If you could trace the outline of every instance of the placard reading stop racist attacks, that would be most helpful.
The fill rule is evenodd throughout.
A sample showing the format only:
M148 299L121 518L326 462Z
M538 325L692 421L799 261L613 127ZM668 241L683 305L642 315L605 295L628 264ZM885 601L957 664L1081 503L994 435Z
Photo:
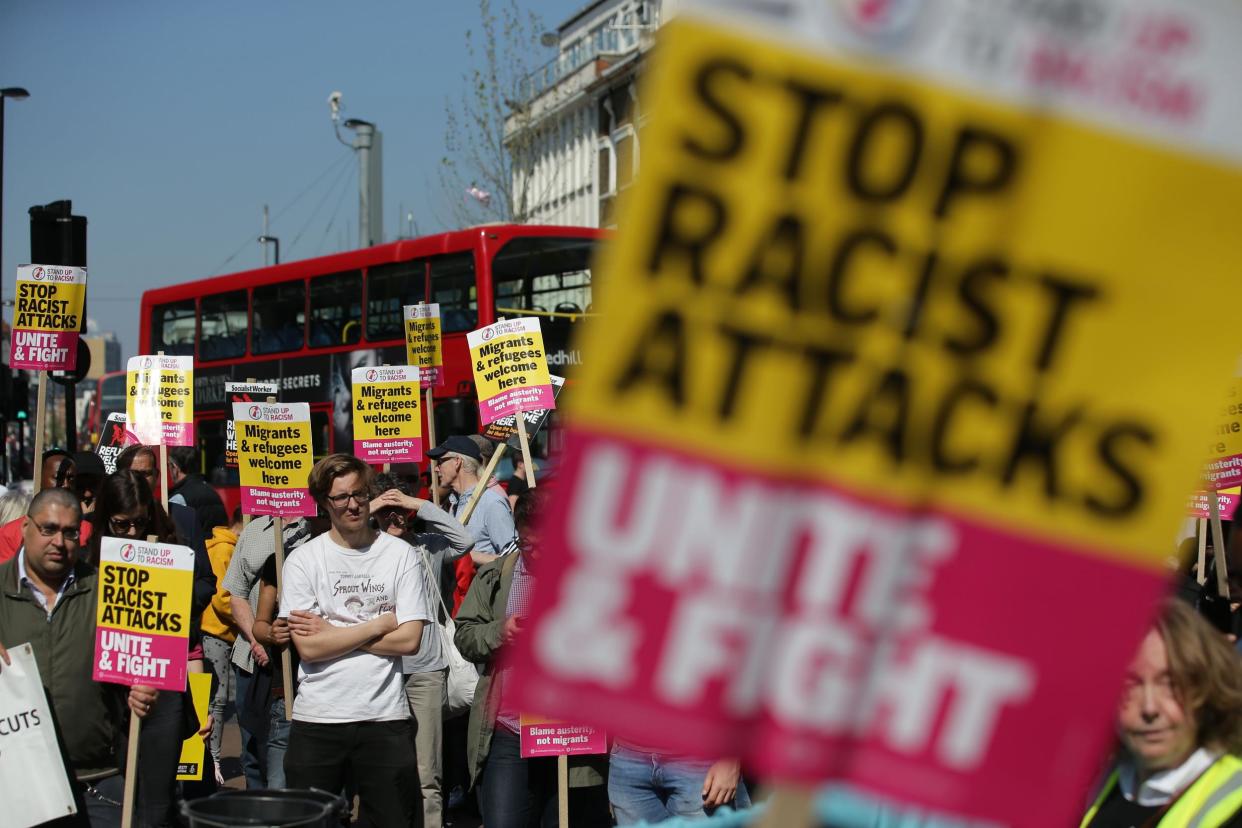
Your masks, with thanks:
M279 393L279 385L273 382L255 383L230 383L225 383L226 400L231 412L231 406L240 403L265 402L271 397L276 398ZM235 421L230 418L226 422L225 447L225 467L230 468L238 468Z
M1025 4L958 2L875 4L793 1L757 14L720 9L712 24L690 12L665 26L643 93L651 114L640 176L625 200L595 288L610 313L584 323L584 364L569 402L560 489L541 532L543 555L526 633L514 640L516 705L606 728L617 737L675 752L738 757L766 778L815 782L833 777L866 792L991 825L1074 825L1109 738L1121 675L1166 588L1163 560L1201 470L1218 392L1237 356L1236 205L1242 202L1235 92L1242 21L1234 5L1093 2L1094 17L1050 23ZM1132 87L1106 81L1136 64L1186 92L1179 104L1131 97ZM1154 30L1194 34L1180 39L1144 36Z
M353 402L354 454L367 463L385 463L420 462L422 458L420 391L420 368L416 366L384 366L372 368L355 368L352 372Z
M1242 378L1234 378L1229 384L1225 401L1220 407L1213 441L1210 447L1210 459L1206 471L1207 480L1218 490L1242 484Z
M495 323L469 333L467 339L479 403L481 425L487 425L502 417L519 412L555 408L555 399L550 378L539 320L533 316Z
M86 268L39 265L19 265L17 275L9 367L16 369L45 370L73 370L76 366L77 345L86 288Z
M128 362L126 417L129 430L142 443L147 445L194 446L193 358L189 356L160 356L144 355L131 358Z
M308 477L314 462L309 407L308 403L235 403L232 408L236 431L242 511L250 515L271 515L284 518L316 515L317 507L308 490Z
M186 680L194 554L189 547L107 537L101 540L96 637L93 673L94 680L129 685L142 684L161 690L186 690Z
M421 384L423 388L444 385L444 380L440 307L437 303L404 306L404 314L408 364L419 367L421 371Z

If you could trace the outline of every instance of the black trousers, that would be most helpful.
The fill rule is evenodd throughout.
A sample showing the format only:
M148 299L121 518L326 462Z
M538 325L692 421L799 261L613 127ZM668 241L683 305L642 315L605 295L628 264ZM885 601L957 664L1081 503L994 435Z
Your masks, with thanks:
M410 720L322 724L294 720L291 726L288 749L285 758L286 784L291 788L318 788L325 791L340 792L348 782L356 789L360 799L360 823L381 828L406 828L423 825L421 795L415 755L413 727Z

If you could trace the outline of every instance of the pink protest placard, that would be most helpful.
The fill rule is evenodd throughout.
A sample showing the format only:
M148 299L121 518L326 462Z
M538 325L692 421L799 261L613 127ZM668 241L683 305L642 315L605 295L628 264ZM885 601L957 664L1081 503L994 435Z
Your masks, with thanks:
M1234 487L1227 491L1216 491L1220 513L1220 517L1224 520L1232 520L1242 498L1238 488ZM1192 517L1199 518L1210 518L1210 504L1208 492L1201 491L1196 493L1191 499L1188 508L1187 514Z
M43 370L73 370L76 365L77 345L86 288L86 268L44 265L20 265L17 274L13 329L11 333L10 367L14 369Z
M232 407L239 471L241 500L243 513L253 515L269 515L285 518L316 515L317 507L307 488L309 473L314 461L309 408L308 403L234 403Z
M566 755L579 755L602 754L608 751L606 732L589 725L574 724L547 718L522 714L519 719L520 755L524 758L531 758Z
M95 647L92 675L94 680L129 685L142 684L161 690L184 691L186 680L194 554L188 547L106 537L101 542Z
M820 482L754 475L688 455L578 428L568 436L559 491L541 531L543 550L527 634L514 641L516 703L608 729L617 736L662 749L708 757L737 756L767 776L810 783L828 776L954 813L1001 814L1026 801L1033 825L1065 824L1064 805L1021 800L1023 790L1092 776L1112 736L1099 711L1112 709L1117 687L1111 682L1080 682L1081 674L1120 675L1155 602L1166 588L1162 573L947 511L913 516L893 504ZM1029 745L1040 744L1047 762L1029 763Z

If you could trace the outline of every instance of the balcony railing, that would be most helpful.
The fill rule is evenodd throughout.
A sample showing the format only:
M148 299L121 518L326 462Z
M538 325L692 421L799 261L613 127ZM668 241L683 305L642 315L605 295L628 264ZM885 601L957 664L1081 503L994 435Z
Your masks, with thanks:
M577 41L572 47L529 74L520 82L519 93L524 103L532 101L584 66L602 55L620 55L637 48L639 41L638 31L634 28L615 28L603 27L587 38Z

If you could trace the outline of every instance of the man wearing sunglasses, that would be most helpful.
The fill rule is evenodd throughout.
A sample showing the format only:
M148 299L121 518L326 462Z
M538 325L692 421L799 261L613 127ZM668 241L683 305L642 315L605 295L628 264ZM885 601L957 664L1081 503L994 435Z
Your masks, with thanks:
M452 505L450 512L460 519L476 488L487 483L480 480L481 452L473 440L466 436L456 435L450 437L439 446L428 451L428 455L438 466L440 480L451 489L450 501ZM467 526L474 540L474 547L470 557L480 566L498 558L516 536L512 515L506 497L486 487L481 495Z
M278 616L287 619L292 641L300 656L299 681L285 762L286 784L290 787L339 791L348 781L356 785L366 819L379 826L405 827L422 823L413 729L403 683L401 658L419 652L424 624L433 620L425 594L423 564L404 542L377 530L371 522L370 506L374 487L374 470L354 456L335 453L317 462L308 479L309 492L329 517L331 529L305 544L284 565Z

